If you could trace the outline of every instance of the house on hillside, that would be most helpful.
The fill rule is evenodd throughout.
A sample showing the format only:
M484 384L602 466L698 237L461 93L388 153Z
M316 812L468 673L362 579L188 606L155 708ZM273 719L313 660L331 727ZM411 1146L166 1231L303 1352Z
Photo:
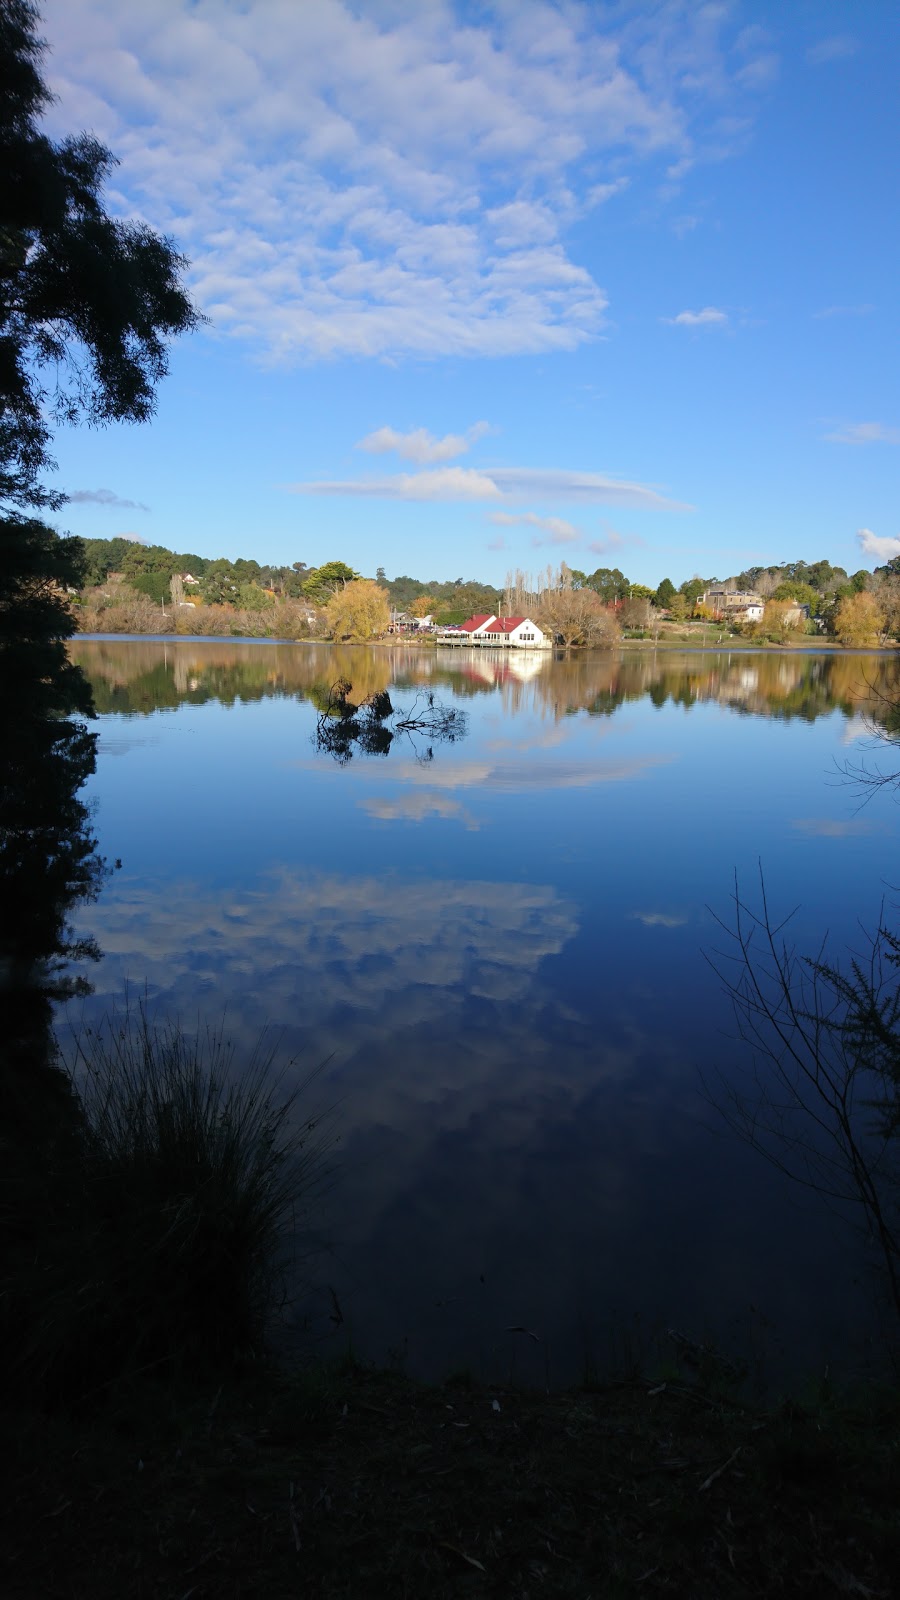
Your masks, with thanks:
M764 603L762 598L754 592L728 589L724 584L710 586L701 596L698 603L708 608L717 619L734 620L761 620ZM759 608L759 616L747 617L746 612Z
M524 649L548 649L552 647L552 639L530 618L523 616L500 617L492 614L477 614L457 626L441 628L437 635L437 643L445 645L464 644L486 647L512 647Z
M764 614L764 602L760 599L752 599L746 604L739 607L729 608L727 615L729 621L754 623L762 621Z

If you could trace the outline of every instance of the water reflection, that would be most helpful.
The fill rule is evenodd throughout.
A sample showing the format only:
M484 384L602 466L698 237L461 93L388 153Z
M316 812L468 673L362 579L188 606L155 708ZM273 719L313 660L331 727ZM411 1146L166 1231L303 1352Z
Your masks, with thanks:
M332 686L339 677L350 680L357 703L396 686L399 690L445 686L457 700L498 693L509 712L529 708L558 720L581 710L598 717L610 716L627 703L647 699L658 707L715 701L741 714L812 721L838 710L850 720L866 714L887 726L900 688L900 663L893 654L724 651L596 652L554 659L510 652L501 657L480 651L437 652L424 650L187 640L135 641L75 639L69 650L90 676L99 711L144 716L163 708L214 701L225 705L286 696L308 701L324 712Z
M327 1058L326 1092L340 1102L346 1154L334 1211L334 1276L356 1346L381 1359L407 1336L415 1369L435 1373L457 1362L496 1372L509 1325L537 1327L554 1345L554 1382L578 1376L585 1338L603 1361L602 1329L620 1310L742 1343L749 1304L761 1305L805 1362L832 1358L860 1316L832 1218L810 1217L751 1156L707 1132L697 1069L723 1066L735 1048L728 1007L701 958L713 926L706 906L725 908L734 870L753 876L762 855L779 905L803 904L797 934L815 948L826 924L841 938L881 895L885 837L897 831L884 806L854 818L852 798L823 781L843 743L897 686L897 662L885 656L639 653L529 662L479 655L228 642L76 641L104 716L96 796L104 844L125 868L79 926L106 951L88 1016L121 999L126 980L164 1014L190 1023L227 1016L239 1043L274 1025L303 1072ZM328 689L340 675L354 684L353 698L388 691L396 706L425 688L465 706L470 733L426 769L400 746L387 762L323 762L309 746Z

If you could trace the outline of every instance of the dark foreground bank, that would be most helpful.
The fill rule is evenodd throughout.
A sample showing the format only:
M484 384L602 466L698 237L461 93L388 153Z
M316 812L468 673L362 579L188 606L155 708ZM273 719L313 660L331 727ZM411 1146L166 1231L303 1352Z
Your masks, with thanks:
M12 1600L147 1600L225 1600L389 1596L616 1597L667 1594L710 1600L734 1596L891 1596L900 1566L900 1396L872 1395L856 1404L820 1397L758 1411L681 1381L632 1381L590 1391L545 1396L452 1382L435 1388L349 1366L186 1394L160 1388L94 1402L78 1421L9 1416L3 1441L4 1593Z

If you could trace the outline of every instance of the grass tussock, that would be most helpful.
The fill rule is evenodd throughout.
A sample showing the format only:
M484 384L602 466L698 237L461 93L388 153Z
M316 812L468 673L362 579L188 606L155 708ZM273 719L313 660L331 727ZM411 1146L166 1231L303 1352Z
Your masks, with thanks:
M66 1141L49 1173L31 1173L21 1181L18 1206L28 1208L30 1185L46 1184L49 1196L5 1277L2 1298L4 1320L15 1337L9 1367L33 1391L71 1400L136 1372L159 1369L184 1372L230 1370L262 1356L292 1273L298 1272L314 1206L327 1176L328 1120L305 1112L309 1080L290 1091L264 1038L241 1070L222 1027L192 1035L176 1025L153 1026L142 1009L80 1036L68 1065L77 1111L77 1136Z

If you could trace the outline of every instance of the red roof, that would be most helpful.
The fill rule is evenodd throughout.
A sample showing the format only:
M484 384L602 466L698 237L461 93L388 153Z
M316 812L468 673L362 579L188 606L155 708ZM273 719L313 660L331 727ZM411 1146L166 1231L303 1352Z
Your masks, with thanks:
M486 632L500 634L508 634L521 624L527 620L524 616L515 616L513 617L500 617L491 623L483 630Z
M489 621L491 614L476 614L459 625L463 631L472 632L481 627Z

